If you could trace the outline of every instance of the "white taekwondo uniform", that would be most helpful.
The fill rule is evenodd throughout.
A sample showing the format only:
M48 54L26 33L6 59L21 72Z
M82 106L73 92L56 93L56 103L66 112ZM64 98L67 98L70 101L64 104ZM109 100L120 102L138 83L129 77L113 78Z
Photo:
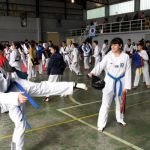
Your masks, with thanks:
M85 45L83 44L81 48L83 52L84 60L84 69L89 69L90 68L89 63L90 51L92 50L90 48L86 46L86 43Z
M142 58L144 61L144 65L145 66L141 67L141 71L142 71L140 74L140 69L138 68L136 69L134 83L134 87L137 87L138 86L141 74L142 72L144 80L146 83L146 85L150 85L150 80L149 71L149 67L148 62L149 58L147 52L144 50L140 50L142 51L138 51L138 53Z
M18 101L18 94L20 93L19 89L15 87L10 90L9 93L3 93L6 92L8 87L10 84L10 80L13 81L15 81L20 84L29 95L35 97L42 97L46 96L59 95L63 96L65 95L69 95L73 94L73 92L74 82L60 82L52 83L47 81L43 81L39 83L36 83L25 80L18 78L13 79L8 76L6 72L5 73L3 69L1 69L0 74L0 84L1 82L0 91L0 104L7 104L4 106L6 106L9 112L10 119L14 122L15 126L15 127L12 139L12 150L23 150L24 140L24 134L26 126L26 122L27 123L23 116L23 113L19 110L18 106L20 105ZM15 149L13 149L13 147L15 144ZM3 107L3 105L0 106Z
M99 63L101 59L100 56L100 49L98 45L96 45L95 49L94 47L94 52L93 56L95 59L95 63L94 67Z
M14 67L19 70L21 70L21 63L20 65L21 56L18 50L19 49L14 49L16 50L12 50L10 54L9 61L10 66Z
M71 53L71 58L72 62L71 63L71 67L72 71L74 71L78 76L80 74L80 70L79 57L79 52L77 48L74 48L72 52Z
M97 76L99 76L104 69L106 74L105 77L105 86L103 90L102 104L99 113L98 121L97 125L99 129L103 129L106 125L109 111L113 98L115 98L116 108L116 118L117 122L122 122L123 120L124 115L120 113L120 104L122 92L123 89L131 89L131 65L130 60L128 55L123 52L122 52L117 58L111 50L104 58L91 72L93 74Z
M67 46L65 47L61 47L60 50L60 55L61 53L63 57L65 62L67 63L70 70L71 70L71 61L70 54L70 50Z
M105 42L102 46L101 52L102 54L102 60L106 54L107 50L108 52L109 46L110 45L106 45Z

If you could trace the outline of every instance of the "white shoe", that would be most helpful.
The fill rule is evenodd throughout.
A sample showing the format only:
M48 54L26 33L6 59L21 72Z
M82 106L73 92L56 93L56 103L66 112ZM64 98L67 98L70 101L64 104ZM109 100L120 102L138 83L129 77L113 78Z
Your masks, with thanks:
M102 128L98 127L98 131L101 132L105 131L104 130L104 128Z
M117 121L118 123L124 126L126 126L126 124L123 120L121 121Z
M85 85L87 84L81 83L77 83L76 85L76 89L77 88L85 90L88 90L87 86Z

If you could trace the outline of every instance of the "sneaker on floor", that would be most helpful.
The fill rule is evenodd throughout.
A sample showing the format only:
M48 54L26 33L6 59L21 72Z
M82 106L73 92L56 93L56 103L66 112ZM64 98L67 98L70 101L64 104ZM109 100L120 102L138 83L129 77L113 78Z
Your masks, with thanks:
M98 127L98 130L99 132L103 132L104 130L104 128Z
M122 124L120 125L126 126L126 124L123 120L121 121L117 121L117 123Z
M79 76L83 75L79 72L79 73L76 74Z

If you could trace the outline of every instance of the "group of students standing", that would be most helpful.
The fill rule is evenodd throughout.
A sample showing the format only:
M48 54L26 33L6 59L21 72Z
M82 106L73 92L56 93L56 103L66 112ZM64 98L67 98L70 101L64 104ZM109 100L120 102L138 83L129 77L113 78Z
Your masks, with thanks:
M106 126L109 110L112 100L115 99L116 105L116 118L117 122L125 126L124 117L120 110L121 99L122 95L127 93L131 88L131 67L132 61L135 65L136 69L134 84L135 89L138 85L141 74L143 73L143 78L146 83L148 89L150 88L149 65L148 63L149 59L150 42L148 41L145 42L142 40L136 44L132 43L129 38L127 44L123 47L123 40L117 37L112 40L109 47L108 40L105 40L101 49L98 45L98 41L94 41L91 43L87 41L83 42L80 47L75 43L71 43L67 46L65 41L63 41L61 47L54 46L51 41L46 43L38 42L40 43L26 41L23 43L17 43L13 42L11 46L7 45L3 48L0 44L0 81L2 86L0 88L0 99L1 109L5 104L5 108L9 111L10 119L14 122L15 126L12 143L12 149L15 145L15 150L22 150L24 143L24 133L27 120L23 119L22 107L22 103L27 102L27 97L23 95L20 91L20 87L24 88L26 92L32 96L45 96L48 101L48 96L55 95L68 95L72 94L74 88L87 89L86 85L81 83L68 82L64 82L60 83L61 77L67 65L69 69L79 75L81 74L80 67L80 62L83 58L84 65L84 69L90 69L91 58L94 57L95 62L94 67L88 75L91 79L93 75L98 76L104 71L105 75L104 82L105 80L105 86L103 90L102 104L99 113L98 122L97 126L100 131L103 131ZM43 74L43 65L46 66L48 77L49 75L48 81L43 81L39 83L36 83L29 81L31 77L36 77L36 66L39 65L39 74ZM16 75L15 70L22 70L21 66L22 62L27 68L28 80L21 79ZM11 84L14 85L10 88L9 88Z
M87 40L83 42L80 46L76 43L70 42L68 46L64 40L60 47L54 45L51 41L43 43L40 41L37 43L33 41L30 42L26 40L25 42L18 43L14 42L10 45L6 45L4 50L4 54L8 60L10 65L20 70L22 69L22 62L27 69L28 77L28 81L32 78L36 78L37 68L36 66L38 65L39 74L43 75L43 65L47 70L48 80L51 82L56 82L61 81L62 76L64 71L67 66L70 71L75 73L77 75L81 75L81 64L83 61L84 70L88 70L92 67L91 63L93 57L94 61L94 67L96 67L98 63L102 61L105 56L111 49L110 45L108 40L106 39L101 47L99 46L98 41L94 40L92 42ZM136 57L133 57L138 53L142 59L141 67L137 67L135 73L135 77L133 85L134 88L137 88L141 74L143 73L143 83L144 81L149 89L150 87L149 67L150 47L150 42L141 40L140 42L136 44L129 39L128 38L127 42L122 49L125 53L129 55L131 63L136 63L135 60Z

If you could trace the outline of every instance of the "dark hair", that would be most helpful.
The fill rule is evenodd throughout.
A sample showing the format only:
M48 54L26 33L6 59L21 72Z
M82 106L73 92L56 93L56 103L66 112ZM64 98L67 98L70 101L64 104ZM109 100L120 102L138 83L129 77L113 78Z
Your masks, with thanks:
M90 24L91 26L95 24L94 23L92 20Z
M39 44L40 44L44 43L40 40L38 43Z
M35 41L31 41L30 45L32 47L30 48L35 48L36 47L35 44L36 44Z
M77 48L78 46L78 44L77 43L73 43L74 47Z
M62 43L66 44L66 41L62 41Z
M9 47L11 46L9 44L5 44L4 47L4 48Z
M98 41L96 40L92 41L97 45L98 45Z
M131 39L129 39L127 40L131 42Z
M109 42L108 41L106 38L104 41L105 44Z
M141 46L144 47L144 42L139 41L137 44L137 46Z
M51 48L57 51L56 52L57 54L59 52L59 50L58 46L52 45Z
M121 51L123 48L123 40L119 37L117 37L113 39L112 38L111 45L113 44L117 44L122 45Z
M1 43L0 45L0 51L3 51L4 49L4 47Z
M12 42L12 43L17 49L18 43L17 42Z

